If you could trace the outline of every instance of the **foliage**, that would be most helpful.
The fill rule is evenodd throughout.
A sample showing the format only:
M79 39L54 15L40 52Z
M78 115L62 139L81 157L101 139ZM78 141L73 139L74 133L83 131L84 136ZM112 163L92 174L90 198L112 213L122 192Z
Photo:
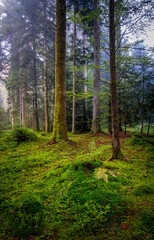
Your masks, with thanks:
M11 149L15 147L19 144L23 142L30 142L35 141L37 140L37 136L34 131L21 127L16 127L10 131L3 131L0 136L0 150L4 150L9 148Z
M17 143L20 144L18 143L29 141L29 142L37 140L37 136L33 130L32 132L32 130L21 127L15 127L12 131L12 136L15 140L16 138Z

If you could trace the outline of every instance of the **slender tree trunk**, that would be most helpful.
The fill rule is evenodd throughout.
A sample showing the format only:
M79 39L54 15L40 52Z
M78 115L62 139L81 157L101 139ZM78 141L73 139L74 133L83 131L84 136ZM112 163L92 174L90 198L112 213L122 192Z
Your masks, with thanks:
M33 49L34 53L33 60L33 66L34 82L34 118L35 126L35 130L39 131L39 124L38 109L38 99L37 86L38 88L37 83L36 68L36 42L34 38L33 43Z
M120 91L121 77L121 72L120 74L121 70L121 28L120 24L121 18L120 14L121 12L119 8L119 6L117 6L116 11L116 15L117 29L116 31L117 35L116 33L117 37L116 35L117 42L116 40L117 44L117 71L116 70L117 76L117 82L119 90L118 93L118 98L119 104L118 102L119 114L119 130L122 131L122 127L121 112L121 95Z
M94 89L93 106L93 132L96 133L96 132L100 132L100 24L97 18L97 16L94 20L94 66L95 64L94 71ZM95 0L94 3L94 8L96 11L99 7L99 4L98 0Z
M109 95L108 109L108 133L111 134L112 134L112 122L111 109L111 98Z
M75 66L76 50L76 23L74 20L74 27L73 42L73 102L72 117L72 133L75 133ZM75 9L74 11L74 16L75 14Z
M28 127L28 123L27 110L27 86L25 86L25 93L24 106L24 127L28 128L26 127Z
M110 39L110 64L111 86L111 102L112 120L112 159L116 159L119 158L120 154L120 150L119 131L119 123L118 104L117 88L116 75L116 70L115 51L115 24L114 20L115 12L115 4L114 0L110 0L109 11L109 19L110 25L109 23Z
M56 44L55 49L56 53L55 66L55 104L54 117L53 138L54 141L58 141L60 139L68 140L67 132L66 113L66 65L65 61L66 47L66 0L57 0L56 3Z
M84 81L83 86L85 95L85 99L83 99L83 132L87 131L87 95L88 91L87 82L87 65L86 52L87 44L86 35L83 31L83 48L84 62L83 77Z
M15 120L14 113L15 115L14 109L15 111L14 106L14 99L13 95L14 95L12 91L11 94L11 115L12 125L12 129L15 125Z
M36 126L35 117L35 99L34 98L35 98L34 94L35 96L34 91L33 89L33 131L34 130L36 130Z
M142 88L142 97L141 110L141 134L143 134L144 122L144 94L145 96L144 87L145 89L144 84L144 76L143 74Z
M23 127L24 123L24 106L23 91L23 84L21 81L20 86L20 123Z
M149 137L150 128L151 122L151 110L150 112L148 124L147 135L147 137Z
M15 87L15 91L14 102L14 110L15 108L14 118L15 126L18 122L18 91L17 87Z
M44 94L45 110L45 132L49 132L49 123L48 108L48 100L47 85L47 57L46 42L46 1L43 2L44 6Z
M127 99L125 97L125 122L124 120L125 128L124 135L128 134L127 133L126 131L127 127L127 123L128 119L127 121L128 116L128 112L127 103Z
M22 72L23 58L22 53L23 55L22 43L21 41L20 52L20 68L19 72L20 80L20 91L19 89L20 93L20 123L23 127L24 125L24 96L23 81Z

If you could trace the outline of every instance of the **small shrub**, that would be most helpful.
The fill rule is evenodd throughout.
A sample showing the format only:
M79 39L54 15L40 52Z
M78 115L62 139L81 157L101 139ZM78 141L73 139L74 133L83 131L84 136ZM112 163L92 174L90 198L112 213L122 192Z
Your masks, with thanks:
M16 127L18 128L14 128L12 131L12 135L15 140L16 138L16 140L18 144L22 142L27 142L27 141L29 142L37 140L37 136L36 135L32 130L21 127Z

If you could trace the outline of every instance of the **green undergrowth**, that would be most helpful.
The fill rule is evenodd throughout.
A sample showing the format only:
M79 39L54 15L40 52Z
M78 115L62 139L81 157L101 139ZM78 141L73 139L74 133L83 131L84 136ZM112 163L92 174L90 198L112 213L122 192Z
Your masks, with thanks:
M61 141L55 144L50 143L51 133L44 136L36 132L37 140L32 142L26 141L18 144L12 148L9 147L1 151L0 168L1 172L0 199L1 208L0 227L0 239L36 239L57 239L61 240L78 239L138 239L153 239L152 225L153 217L152 207L153 187L153 167L152 158L153 148L152 139L142 139L142 143L137 135L130 138L121 139L122 151L127 161L114 160L116 161L105 161L111 157L111 141L110 137L104 134L85 134L75 135L69 134L69 142Z
M30 142L35 141L37 140L37 136L35 132L29 129L28 129L21 127L16 127L10 131L5 131L0 134L0 151L8 149L12 149L18 146L20 143L25 142Z

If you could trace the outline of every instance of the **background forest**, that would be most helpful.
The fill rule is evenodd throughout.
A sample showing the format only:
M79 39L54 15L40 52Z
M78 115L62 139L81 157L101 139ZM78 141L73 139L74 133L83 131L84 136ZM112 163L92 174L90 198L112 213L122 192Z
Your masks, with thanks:
M1 54L0 64L1 72L1 79L5 84L8 90L8 109L6 113L1 107L1 127L5 129L12 126L19 125L37 130L53 131L54 105L55 69L55 14L56 8L54 0L50 1L39 1L35 0L31 1L13 1L3 1L0 8L1 14L0 46ZM111 108L110 85L110 74L109 61L110 57L109 46L109 8L108 1L100 1L100 5L94 7L93 1L67 1L66 71L67 121L68 131L79 132L91 131L94 116L93 109L94 107L93 102L94 96L99 105L100 112L97 117L100 118L100 127L103 132L107 127L110 134L111 130ZM116 1L115 6L115 31L116 53L117 82L119 102L120 124L120 129L126 131L126 127L141 124L141 132L142 134L144 122L150 124L152 115L153 61L152 54L154 49L146 47L144 42L129 42L129 38L130 34L143 34L146 27L150 24L152 16L152 3L149 1ZM99 78L100 83L97 84L95 80ZM97 24L94 29L94 23L97 19ZM97 60L97 55L100 60Z
M0 0L0 7L0 152L0 240L43 240L47 239L58 240L137 240L154 239L153 228L153 158L153 119L154 73L153 48L146 45L143 40L139 41L153 21L153 5L152 0Z

